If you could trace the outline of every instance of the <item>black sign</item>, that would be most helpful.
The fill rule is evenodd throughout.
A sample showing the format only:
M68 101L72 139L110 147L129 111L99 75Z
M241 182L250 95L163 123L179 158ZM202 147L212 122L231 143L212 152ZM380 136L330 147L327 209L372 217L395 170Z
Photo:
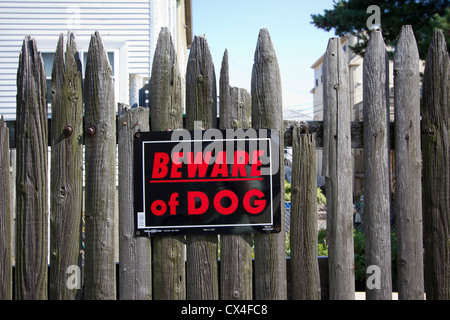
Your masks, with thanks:
M227 233L251 233L258 232L271 233L280 231L280 176L279 171L280 147L278 131L268 129L226 130L211 129L204 131L200 130L190 131L184 130L169 132L140 132L135 135L134 146L134 182L136 235L145 236L172 234Z

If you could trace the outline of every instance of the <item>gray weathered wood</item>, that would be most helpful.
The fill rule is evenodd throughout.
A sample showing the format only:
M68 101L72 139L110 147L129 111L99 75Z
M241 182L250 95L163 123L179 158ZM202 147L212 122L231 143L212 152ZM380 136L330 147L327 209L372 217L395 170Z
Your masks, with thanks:
M252 109L252 126L256 129L266 128L275 129L283 133L281 77L276 55L271 39L270 35L267 29L261 29L259 35L255 52L251 83ZM283 135L280 135L280 143L279 166L281 182L281 232L277 234L255 234L255 298L266 300L286 299L287 295L286 278L285 226L284 206L284 186Z
M151 88L151 103L152 107L151 126L152 131L163 131L179 129L183 127L182 119L181 80L176 54L170 33L167 28L162 28L158 40L153 61L152 72L152 77L150 82ZM163 300L181 300L186 299L185 245L184 236L152 237L154 268L154 299Z
M450 125L449 121L450 113L450 74L449 57L443 32L439 30L434 33L428 52L423 82L421 111L422 115L422 142L423 164L423 213L425 256L425 289L428 299L450 299L450 168Z
M47 269L48 233L48 205L47 200L48 193L47 150L48 146L47 125L46 80L42 56L37 49L36 41L27 35L24 40L19 60L19 66L17 76L17 108L16 137L17 159L16 194L16 219L17 241L15 285L16 299L47 299L47 281L48 273Z
M220 298L224 300L252 300L252 238L250 234L236 235L224 235L220 237L221 250L220 289ZM231 89L229 83L228 53L225 49L220 76L220 129L224 129L251 128L250 117L244 118L243 114L251 113L251 105L248 103L244 104L238 88Z
M99 33L95 32L91 37L87 60L84 88L85 110L85 167L86 171L85 192L86 196L85 205L86 230L85 237L86 246L85 263L85 278L84 295L87 300L116 299L116 274L114 258L114 206L115 194L116 130L115 115L114 86L111 67Z
M213 62L205 36L195 36L189 54L186 77L186 125L188 130L197 130L215 128L216 126L217 111L216 82ZM219 298L217 252L218 239L216 235L195 235L186 237L187 255L186 288L186 293L187 299L194 300L215 300Z
M321 300L321 292L318 259L317 258L317 245L318 241L317 228L317 192L316 155L315 134L302 134L299 126L295 126L293 132L293 141L292 188L290 226L291 261L292 297L295 300Z
M195 36L192 43L188 59L186 75L186 123L189 129L193 130L195 121L201 121L204 125L203 129L216 128L217 118L217 94L215 70L212 58L206 38L203 34L202 36Z
M350 129L351 109L349 95L348 72L347 59L342 48L340 38L330 38L324 58L323 67L323 98L324 120L323 174L326 181L327 215L327 237L329 264L330 300L347 300L354 299L355 285L353 245L353 204L352 184L353 178Z
M182 83L175 50L170 33L167 28L162 28L159 35L154 56L150 84L152 115L151 129L154 131L163 131L170 129L182 128L182 93Z
M396 147L395 151L396 167L396 218L398 265L397 273L398 277L398 291L399 299L404 300L408 299L413 300L424 299L423 253L422 222L421 156L420 135L420 90L419 55L412 27L403 25L394 56L394 81L395 131Z
M10 176L9 131L2 115L0 119L0 195L1 193L0 202L0 300L12 300L12 259L11 240L12 232L11 217Z
M119 300L146 300L152 298L152 270L151 263L152 259L150 238L142 237L136 237L135 232L134 214L133 163L133 148L134 134L139 131L149 131L149 109L140 107L131 109L125 105L119 104L118 125L118 149L119 191L118 189L119 202Z
M66 283L69 266L82 266L79 257L80 248L82 204L82 142L83 126L82 75L81 63L74 34L69 32L68 36L66 52L64 57L64 39L63 34L60 35L55 55L52 71L52 99L51 104L52 108L51 147L50 214L50 257L49 284L49 299L56 300L74 300L79 290L68 287Z
M388 94L389 84L388 71L389 65L385 45L380 30L372 30L364 60L363 74L364 116L364 172L365 178L364 189L365 201L364 205L365 223L365 254L366 268L372 265L376 266L380 271L380 289L376 288L370 289L366 286L366 296L368 300L392 299L391 260L390 223L390 192L389 159L389 103Z

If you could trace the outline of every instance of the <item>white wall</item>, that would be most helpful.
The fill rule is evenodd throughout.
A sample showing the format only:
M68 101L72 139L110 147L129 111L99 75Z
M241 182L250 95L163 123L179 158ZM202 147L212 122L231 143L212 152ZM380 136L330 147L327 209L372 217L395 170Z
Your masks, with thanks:
M100 31L106 50L115 52L115 66L120 66L116 73L117 77L116 102L123 102L128 103L128 91L119 88L128 88L128 74L139 74L145 77L149 77L151 68L150 59L150 5L153 0L134 0L130 2L119 0L87 0L65 1L54 0L38 1L27 1L23 0L5 1L1 0L0 5L0 113L8 120L15 119L16 95L16 78L19 56L23 40L26 34L35 37L40 52L54 52L59 35L62 31L65 35L68 30L75 32L80 51L87 51L91 34L96 31Z

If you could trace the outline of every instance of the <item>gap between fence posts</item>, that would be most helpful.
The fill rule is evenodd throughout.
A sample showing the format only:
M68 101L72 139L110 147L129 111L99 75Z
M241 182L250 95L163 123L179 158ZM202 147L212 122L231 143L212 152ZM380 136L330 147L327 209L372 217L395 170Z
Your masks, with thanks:
M450 69L449 56L443 32L439 30L434 33L429 49L424 73L421 110L422 114L422 137L423 171L423 214L425 253L425 289L428 299L450 299L450 176L450 125L449 121L450 113L449 107L450 87Z
M171 36L167 28L162 28L159 35L154 55L150 85L152 113L151 120L151 131L169 131L183 128L182 115L182 82L175 51ZM182 300L186 298L185 244L185 236L166 236L162 237L156 236L152 237L154 268L153 280L154 286L154 299L175 300Z
M330 300L350 300L355 298L355 280L353 234L353 179L350 126L351 111L349 94L348 73L347 61L339 38L330 38L324 58L323 67L323 99L324 121L323 173L326 181L327 215L327 232L329 267Z
M46 84L46 80L42 56L38 51L35 39L25 36L19 60L19 66L17 76L17 109L16 132L17 164L16 189L16 216L17 246L15 276L16 281L15 291L16 299L31 300L47 300L48 266L48 205L47 201L48 197L48 167L47 152L48 146Z
M86 171L85 192L86 196L85 209L86 230L85 235L86 250L85 255L85 277L84 295L85 299L96 300L111 300L116 299L116 269L114 259L114 204L116 183L115 179L116 147L116 124L114 94L114 86L111 67L99 33L95 32L91 37L88 54L84 87L85 109L85 163Z
M256 129L277 129L280 137L279 165L281 184L280 189L281 223L281 232L276 234L255 234L255 300L285 300L287 296L285 235L284 192L284 142L282 112L282 97L280 72L276 55L268 29L260 29L255 52L251 83L252 109L252 126Z
M321 300L321 291L319 269L317 253L318 238L317 227L317 194L316 153L315 134L304 133L298 125L295 125L293 129L292 145L293 149L292 193L291 222L290 226L291 264L292 298L295 300Z
M419 55L413 31L411 26L403 26L400 35L394 56L394 92L395 124L395 161L398 165L396 167L396 218L398 266L397 270L398 282L398 299L423 300L424 296L422 214L422 182L420 134L420 90Z
M364 99L363 103L364 117L364 169L365 179L364 183L365 249L365 258L366 268L374 265L379 272L379 281L369 288L366 280L366 300L392 300L391 250L390 231L390 201L389 138L389 82L388 73L389 66L387 53L381 32L378 28L371 32L364 60L363 71L363 91Z
M0 121L0 196L1 194L0 201L0 300L12 300L12 290L13 286L12 281L12 259L11 242L12 232L11 217L10 176L9 131L4 120L3 116L1 116Z
M220 237L221 250L220 255L221 266L220 273L220 298L223 300L252 300L252 234L232 235L222 234ZM231 88L229 84L228 50L225 50L222 61L222 65L220 75L220 129L244 129L251 128L251 118L247 116L251 112L250 95L245 89Z
M208 44L205 36L195 36L191 46L188 62L186 76L186 125L188 130L205 130L217 127L217 105L216 80L214 67ZM190 300L219 300L218 265L218 239L217 235L191 235L186 237L187 257L186 286L186 297Z

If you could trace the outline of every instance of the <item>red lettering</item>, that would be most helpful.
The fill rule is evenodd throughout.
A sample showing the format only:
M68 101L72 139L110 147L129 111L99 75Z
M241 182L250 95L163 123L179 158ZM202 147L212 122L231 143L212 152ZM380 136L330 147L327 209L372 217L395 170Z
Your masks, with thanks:
M223 177L228 177L228 169L226 161L226 153L222 151L219 151L211 174L211 177L217 177L220 173L222 176Z
M179 197L179 193L173 193L170 197L170 199L168 203L170 208L170 215L176 215L176 206L180 205L179 204L179 202L175 199Z
M161 216L166 212L167 208L167 206L165 202L161 200L156 200L152 203L151 208L151 210L153 214L157 216Z
M233 166L232 175L233 177L237 177L239 172L241 177L243 177L247 176L245 168L245 165L247 165L249 161L249 156L247 152L245 151L236 151L234 157L234 162Z
M261 174L261 170L257 168L260 166L261 166L261 161L259 160L259 156L261 156L264 154L264 150L255 150L253 153L252 159L251 172L251 176L260 176Z
M198 177L201 178L205 177L208 167L211 158L212 152L206 152L204 159L203 158L203 153L201 152L196 153L195 158L194 160L193 153L189 151L188 156L189 161L188 164L188 177L191 178L195 177L198 170Z
M217 194L214 199L214 206L216 210L220 213L224 215L228 215L234 213L238 206L238 199L235 193L229 190L223 190L218 193ZM226 207L222 206L221 201L224 197L228 197L231 201L231 202L230 206L226 208Z
M181 172L178 171L179 167L180 169L182 165L182 161L179 159L183 157L183 153L177 152L172 154L172 159L171 176L169 177L174 178L181 178Z
M261 191L256 189L252 189L247 192L244 197L243 201L244 209L251 214L258 214L262 212L266 205L266 200L254 200L254 202L252 206L250 202L252 197L255 196L259 199L263 198L265 194Z
M169 155L165 153L157 152L156 151L154 158L153 169L152 174L152 178L163 178L167 175L168 171L168 169L167 165L169 161Z
M188 193L188 215L198 215L202 214L208 209L209 205L209 201L207 196L205 193L198 191L191 191L189 192ZM200 199L200 207L196 208L196 199Z

